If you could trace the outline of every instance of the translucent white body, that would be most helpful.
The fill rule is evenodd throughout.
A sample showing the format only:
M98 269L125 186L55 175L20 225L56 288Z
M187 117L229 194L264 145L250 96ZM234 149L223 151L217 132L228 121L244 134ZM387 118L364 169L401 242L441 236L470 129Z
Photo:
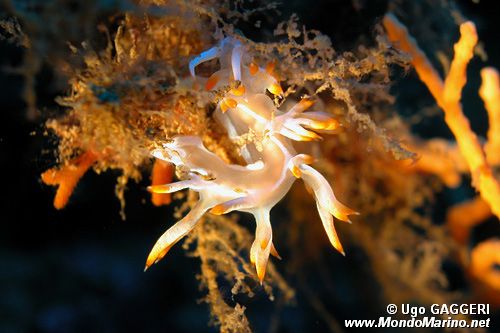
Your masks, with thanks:
M296 179L301 177L314 193L319 214L331 243L339 252L344 253L334 227L332 215L341 220L349 222L348 216L356 213L338 201L326 179L317 171L308 165L313 162L310 156L296 153L291 141L311 141L321 138L313 130L327 131L336 129L338 123L327 114L320 112L305 112L313 103L305 98L286 112L279 111L269 96L265 94L267 90L276 95L283 93L270 68L263 69L251 62L242 44L236 39L226 38L217 46L204 52L190 62L190 74L197 79L195 73L196 66L205 61L216 58L220 61L221 69L206 80L206 90L223 89L229 90L218 103L215 115L233 138L252 131L264 138L258 147L252 143L246 145L242 151L242 155L249 165L244 166L228 164L204 147L199 136L177 136L152 153L155 157L172 163L187 170L190 178L179 182L151 187L152 192L169 193L185 189L190 189L199 193L199 200L187 215L164 233L154 246L147 260L146 268L161 259L173 245L194 228L199 219L206 213L223 214L236 210L253 214L256 221L256 236L250 252L251 262L255 264L258 277L262 283L270 253L279 257L272 243L272 231L269 215L271 210L286 194Z

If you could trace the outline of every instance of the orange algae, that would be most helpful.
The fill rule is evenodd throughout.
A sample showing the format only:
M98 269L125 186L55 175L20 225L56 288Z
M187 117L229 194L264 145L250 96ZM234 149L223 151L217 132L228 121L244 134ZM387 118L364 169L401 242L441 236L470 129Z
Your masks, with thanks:
M472 22L463 23L460 27L461 37L454 47L455 53L449 72L444 82L425 55L420 49L415 41L409 34L405 26L400 23L395 16L389 14L384 17L383 24L387 31L390 40L412 56L411 62L415 68L419 77L426 85L445 114L445 120L456 139L461 153L466 161L473 180L473 184L479 192L481 196L490 206L495 216L500 217L500 186L494 176L491 168L487 161L483 150L475 133L471 130L469 122L463 113L460 101L462 89L466 82L466 66L473 56L473 51L477 41L477 35L475 27Z
M151 185L160 185L170 183L172 182L174 173L174 166L170 163L168 163L158 159L156 159L154 163L151 175ZM167 205L171 203L171 193L158 193L152 192L151 197L151 202L156 206Z
M53 204L56 209L61 209L65 207L69 200L73 192L75 187L80 179L97 160L98 156L90 150L83 153L78 157L70 161L69 163L58 168L53 168L46 171L41 175L42 181L47 185L59 186L54 199Z

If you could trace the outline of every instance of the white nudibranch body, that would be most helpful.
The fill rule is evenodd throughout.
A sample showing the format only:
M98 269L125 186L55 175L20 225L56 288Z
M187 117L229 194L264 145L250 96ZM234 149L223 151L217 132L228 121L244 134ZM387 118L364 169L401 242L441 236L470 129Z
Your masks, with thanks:
M236 211L248 212L254 215L256 222L255 240L250 251L250 259L255 265L260 282L264 279L269 254L279 257L273 244L270 217L270 211L287 193L296 179L301 178L314 194L319 214L331 243L339 252L344 253L333 224L333 216L342 221L350 222L349 215L358 214L338 201L326 179L310 165L314 161L310 155L296 154L291 141L312 141L322 138L312 130L331 131L338 127L338 122L327 113L319 112L304 112L314 103L308 99L303 99L285 112L278 110L271 98L266 94L266 90L276 96L283 93L270 65L264 69L253 63L241 42L233 38L225 38L220 44L202 53L190 62L189 69L192 76L199 81L205 80L196 76L195 69L201 63L218 57L222 68L205 81L205 90L228 90L219 101L215 113L216 117L226 129L232 139L250 131L258 133L264 138L259 147L252 143L245 144L241 152L248 165L244 166L228 164L219 157L205 148L200 138L196 136L177 136L152 152L154 157L170 162L188 171L188 179L169 184L153 186L149 188L154 193L171 193L187 188L199 193L199 200L187 215L166 231L159 239L148 256L146 268L162 259L171 247L194 228L201 217L207 212L218 215Z

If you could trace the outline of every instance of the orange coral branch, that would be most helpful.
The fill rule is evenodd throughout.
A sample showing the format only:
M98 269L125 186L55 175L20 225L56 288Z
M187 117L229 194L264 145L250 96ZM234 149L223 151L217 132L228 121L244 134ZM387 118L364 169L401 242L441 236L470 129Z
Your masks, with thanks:
M410 169L427 173L433 174L439 177L447 187L453 188L459 186L461 179L461 172L467 169L462 157L455 144L453 144L443 139L432 139L423 144L413 144L408 146L410 150L418 154L419 158L417 162L411 165Z
M469 238L471 228L485 220L491 216L491 210L488 204L480 197L475 197L477 198L456 205L449 209L447 215L447 224L454 239L461 243L466 243Z
M471 129L468 119L463 115L460 99L462 89L466 82L466 67L473 55L473 49L477 42L477 34L473 22L466 22L460 26L461 37L454 47L455 55L451 65L449 74L444 83L416 42L409 34L407 30L394 16L389 14L384 17L383 24L387 31L390 40L412 56L412 62L420 78L426 85L445 114L445 120L455 137L461 153L467 164L473 180L473 184L479 192L481 196L490 206L494 214L500 218L500 187L493 175L491 168L487 162L484 153L477 137Z
M469 61L473 58L474 52L474 47L476 46L478 39L475 25L469 21L460 25L460 39L454 46L454 55L449 72L445 80L441 106L446 116L459 117L463 116L460 102L462 90L465 85L467 80L466 71Z
M53 168L42 173L41 178L46 185L58 186L58 187L53 204L56 209L61 209L65 207L76 185L80 179L97 160L97 155L91 151L87 151L78 157L69 162L70 163L59 168Z
M443 92L444 86L443 82L438 73L434 68L418 45L414 38L410 36L408 31L404 25L392 14L386 14L383 20L383 23L390 41L396 44L403 51L411 55L412 57L412 63L420 79L428 88L435 99L440 100Z
M152 181L152 185L162 185L171 183L173 178L174 168L172 164L163 161L159 159L156 159L153 166L151 179ZM151 202L156 206L167 205L171 203L171 197L170 193L155 193L153 192L151 196Z
M485 150L488 162L491 164L500 164L500 83L498 70L489 67L483 69L481 72L482 84L480 88L479 93L484 102L488 115L489 120L488 141L485 146Z
M478 245L472 250L469 272L475 280L481 283L480 286L479 294L494 305L500 306L500 275L495 267L500 264L500 239L492 239L483 242Z

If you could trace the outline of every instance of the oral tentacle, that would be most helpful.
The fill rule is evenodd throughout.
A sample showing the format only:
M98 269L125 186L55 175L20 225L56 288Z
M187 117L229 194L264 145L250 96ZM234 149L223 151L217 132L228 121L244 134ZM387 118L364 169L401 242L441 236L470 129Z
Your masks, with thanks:
M231 56L231 63L233 74L233 79L237 81L241 81L241 62L242 58L243 50L242 46L240 42L237 42L235 47L233 49Z
M216 46L215 46L203 52L189 63L189 69L190 73L193 78L197 75L195 75L195 67L202 63L216 58L220 56L221 55L221 51L220 47Z

